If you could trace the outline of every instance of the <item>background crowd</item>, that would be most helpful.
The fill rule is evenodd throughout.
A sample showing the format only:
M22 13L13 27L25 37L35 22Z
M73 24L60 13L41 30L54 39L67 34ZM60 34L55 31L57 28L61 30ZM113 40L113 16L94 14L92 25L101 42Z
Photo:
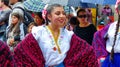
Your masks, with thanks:
M18 66L23 67L29 66L28 67L32 66L37 67L70 67L68 66L77 67L110 67L108 66L115 67L120 67L119 61L120 57L119 51L120 35L120 15L119 17L120 9L119 0L117 0L116 5L118 16L118 21L114 22L112 22L108 16L112 16L113 14L112 10L109 5L105 5L105 6L101 11L101 18L97 19L97 21L101 28L98 29L93 23L93 19L92 12L90 8L78 8L76 11L76 17L74 14L68 13L65 12L64 7L58 4L47 5L46 8L44 8L42 12L35 12L26 10L23 4L23 0L0 0L0 46L2 46L0 49L0 67L6 65L6 67L10 64L10 67L14 67ZM1 58L6 58L4 59Z

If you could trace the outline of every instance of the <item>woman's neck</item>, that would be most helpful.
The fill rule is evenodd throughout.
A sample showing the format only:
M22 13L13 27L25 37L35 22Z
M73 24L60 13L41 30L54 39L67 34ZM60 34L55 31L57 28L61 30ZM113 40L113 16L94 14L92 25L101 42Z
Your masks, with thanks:
M59 32L60 30L60 28L54 25L50 24L47 26L55 33Z
M78 25L81 27L86 27L90 25L90 23L88 22L82 22Z

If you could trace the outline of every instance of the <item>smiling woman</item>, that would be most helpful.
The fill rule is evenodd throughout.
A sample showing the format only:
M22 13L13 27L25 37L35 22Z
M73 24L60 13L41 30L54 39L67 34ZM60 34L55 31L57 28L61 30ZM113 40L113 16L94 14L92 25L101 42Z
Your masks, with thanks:
M49 5L46 10L47 12L45 18L46 16L47 25L37 26L39 27L33 27L32 29L32 33L28 34L18 45L15 49L14 54L14 58L17 66L21 66L36 67L98 67L98 63L93 49L90 45L83 40L78 37L71 31L69 31L66 29L64 27L66 23L66 15L64 11L63 6L62 6L58 4L52 4L54 5Z
M49 20L50 22L49 26L54 27L55 27L59 28L64 27L67 21L66 20L66 15L64 10L62 6L60 5L55 6L60 8L56 8L55 10L55 7L48 7L47 10L46 18L49 19L47 21L49 24ZM51 9L52 9L52 10L51 11ZM55 29L56 29L57 28L55 28Z

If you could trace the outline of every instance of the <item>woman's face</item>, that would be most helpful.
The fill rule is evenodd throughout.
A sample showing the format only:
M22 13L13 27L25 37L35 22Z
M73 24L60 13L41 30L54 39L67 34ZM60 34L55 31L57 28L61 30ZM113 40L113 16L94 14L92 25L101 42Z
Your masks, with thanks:
M43 19L42 19L37 15L35 15L35 22L38 26L41 25L42 25L42 23Z
M87 22L87 17L86 12L79 12L77 17L78 21L84 23L82 22Z
M15 25L16 24L17 24L19 20L16 16L12 16L12 22L11 23Z
M48 19L50 20L52 25L59 27L64 27L66 24L66 19L67 21L66 15L64 11L63 7L54 7L54 8L51 13L52 14L48 15Z
M17 2L19 1L17 0L9 0L9 3L12 5L16 3Z
M0 0L0 8L2 8L3 2Z
M33 25L31 25L28 29L29 34L31 32L33 27L35 26Z

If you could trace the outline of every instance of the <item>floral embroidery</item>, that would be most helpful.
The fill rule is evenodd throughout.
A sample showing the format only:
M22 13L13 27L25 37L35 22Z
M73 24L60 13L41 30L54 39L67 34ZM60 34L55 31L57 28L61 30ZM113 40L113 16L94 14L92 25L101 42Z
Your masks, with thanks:
M54 38L51 33L49 29L48 30L47 26L45 26L47 33L48 33L51 40L51 42L53 46L53 50L56 51L57 50L57 46L55 42ZM61 33L63 33L63 29L62 32L60 29L60 34L58 38L57 42L60 46L61 44L61 42L63 38L63 34L62 36Z

